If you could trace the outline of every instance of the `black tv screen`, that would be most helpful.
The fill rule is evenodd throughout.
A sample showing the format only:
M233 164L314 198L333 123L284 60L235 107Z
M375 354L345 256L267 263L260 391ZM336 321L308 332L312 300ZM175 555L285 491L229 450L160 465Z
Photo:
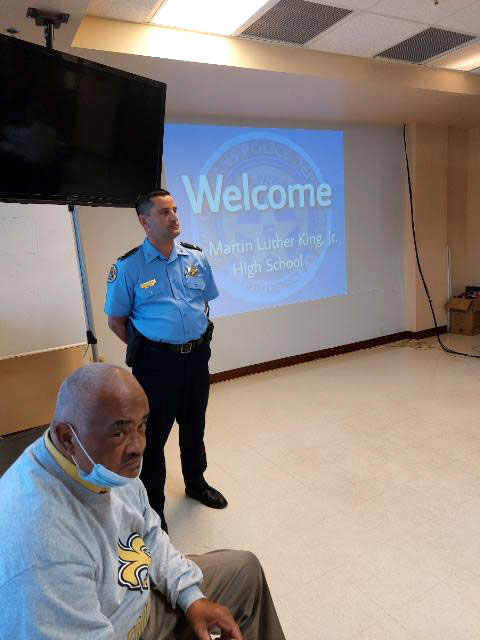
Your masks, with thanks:
M166 88L165 84L51 50L7 36L0 35L0 201L21 202L48 202L111 206L132 206L138 194L160 186Z

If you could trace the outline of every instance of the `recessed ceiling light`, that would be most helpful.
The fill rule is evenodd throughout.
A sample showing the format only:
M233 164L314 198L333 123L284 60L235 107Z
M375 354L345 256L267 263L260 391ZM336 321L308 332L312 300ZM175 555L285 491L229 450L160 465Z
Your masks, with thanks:
M225 35L231 35L245 22L266 3L266 0L167 0L156 13L150 21L154 24L188 30Z
M476 54L470 55L450 66L449 68L465 71L470 71L475 69L480 66L480 53L477 52Z
M438 58L433 61L429 66L440 67L448 69L452 69L462 71L470 71L479 67L480 65L480 40L477 39L470 43L466 46Z

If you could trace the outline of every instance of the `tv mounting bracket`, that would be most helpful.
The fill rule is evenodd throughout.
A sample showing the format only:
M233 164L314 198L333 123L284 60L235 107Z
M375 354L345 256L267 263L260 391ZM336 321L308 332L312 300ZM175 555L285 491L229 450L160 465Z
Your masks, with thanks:
M35 24L38 26L44 27L44 35L46 43L46 47L49 49L53 49L54 29L59 29L61 25L68 22L70 15L66 13L50 14L41 12L39 9L29 7L25 16L35 20Z
M85 263L84 253L80 234L80 230L77 209L74 203L68 205L68 209L71 215L81 282L86 329L87 345L91 346L92 352L92 360L97 363L100 359L98 352L97 341L94 324L93 312ZM40 12L37 8L28 8L26 16L35 19L35 24L44 28L44 34L47 49L53 49L53 41L54 29L58 29L61 25L68 22L70 14L62 13L54 15Z

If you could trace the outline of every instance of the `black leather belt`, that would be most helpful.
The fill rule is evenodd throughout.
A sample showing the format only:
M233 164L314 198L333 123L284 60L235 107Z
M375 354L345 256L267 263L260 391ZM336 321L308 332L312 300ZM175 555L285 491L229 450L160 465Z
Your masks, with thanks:
M202 335L198 339L182 344L174 344L157 341L153 341L149 339L144 337L145 345L151 348L164 351L178 352L183 354L187 354L194 350L197 347L204 342L206 336Z

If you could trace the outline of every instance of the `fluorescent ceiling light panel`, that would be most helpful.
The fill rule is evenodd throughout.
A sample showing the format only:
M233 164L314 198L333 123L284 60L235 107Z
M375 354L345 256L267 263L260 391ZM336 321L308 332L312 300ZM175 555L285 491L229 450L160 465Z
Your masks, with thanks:
M463 59L461 59L454 63L449 64L447 68L463 71L471 71L478 68L480 65L480 52L475 54L465 55Z
M264 0L167 0L150 21L154 24L188 30L225 35L231 35L267 2Z
M441 57L436 59L430 63L430 66L440 67L462 71L470 71L474 70L480 66L480 43L477 39L474 43Z

